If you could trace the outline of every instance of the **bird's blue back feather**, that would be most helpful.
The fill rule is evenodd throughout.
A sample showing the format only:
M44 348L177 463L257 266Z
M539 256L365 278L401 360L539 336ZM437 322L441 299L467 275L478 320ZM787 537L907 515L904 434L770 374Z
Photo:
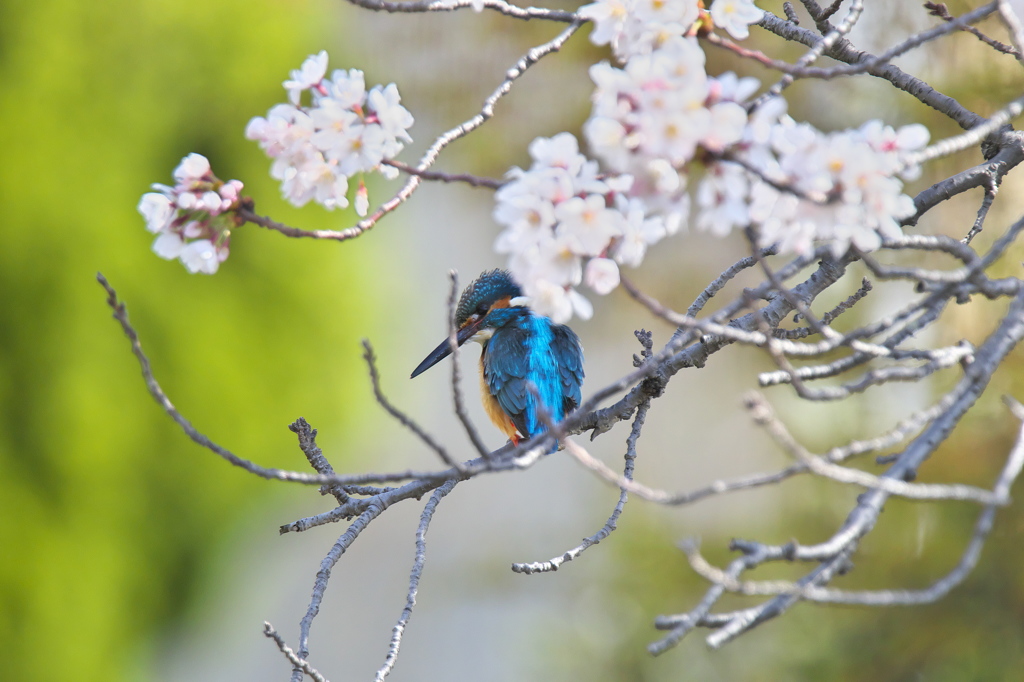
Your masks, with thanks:
M489 323L496 328L485 348L483 362L485 378L490 391L521 433L528 438L543 430L537 400L527 387L531 382L536 388L540 403L553 421L561 421L580 401L580 389L583 378L582 353L578 338L568 327L555 324L525 308L494 309L489 316Z
M561 380L552 346L553 338L550 320L530 313L524 320L529 332L527 351L529 362L527 380L535 386L541 404L551 420L557 422L563 418L563 404ZM531 436L543 429L536 400L531 399L527 400L526 423Z

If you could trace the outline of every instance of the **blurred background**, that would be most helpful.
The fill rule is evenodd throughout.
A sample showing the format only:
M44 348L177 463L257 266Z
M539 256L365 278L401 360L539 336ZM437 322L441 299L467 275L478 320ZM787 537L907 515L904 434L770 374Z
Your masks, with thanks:
M214 277L188 275L180 264L157 259L135 205L152 182L170 182L170 172L189 151L205 154L220 177L242 179L259 212L296 227L338 229L354 223L353 214L287 206L268 175L269 161L242 134L247 121L285 98L279 83L308 55L327 48L333 68L363 68L369 84L396 82L417 123L403 160L412 162L437 134L472 116L515 60L561 28L474 12L379 16L335 0L200 0L82 3L65 0L16 0L0 5L0 199L4 226L0 257L0 638L6 645L0 680L284 680L291 668L260 631L269 619L294 647L319 562L344 529L342 524L279 537L278 526L331 508L313 488L257 480L191 443L152 401L94 276L100 270L120 292L166 392L197 428L228 449L265 466L307 469L288 424L301 415L319 430L319 443L338 471L353 472L437 466L433 456L375 406L358 344L368 337L377 349L385 389L392 400L463 457L471 451L451 412L446 371L408 380L409 371L443 338L448 269L458 269L463 284L502 261L491 249L496 234L489 191L428 184L371 232L347 244L294 240L247 225L234 234L230 258ZM602 526L619 494L565 457L552 456L525 473L481 478L460 486L440 505L429 534L427 567L393 680L1014 680L1024 657L1024 504L1002 510L977 570L938 605L887 611L802 605L717 652L708 651L699 631L659 659L646 654L655 615L690 610L706 589L675 546L683 537L698 537L711 561L726 562L729 537L812 543L829 537L855 502L856 490L807 479L672 510L631 499L614 535L553 575L521 576L509 564L556 557ZM677 491L787 463L742 412L740 397L767 365L757 352L732 347L701 370L680 374L650 412L636 478ZM338 564L311 634L311 661L332 680L368 680L383 661L393 624L403 606L421 504L406 501L376 520ZM528 72L484 130L445 151L438 168L500 177L511 165L528 165L525 146L534 136L578 131L589 112L587 65L603 56L582 30L565 49ZM924 587L955 565L978 512L975 507L892 501L841 587ZM998 398L1004 392L1024 398L1018 351L952 438L922 470L923 479L991 485L1017 428ZM878 390L842 405L802 406L783 387L767 393L795 432L819 450L883 429L952 384L952 373L929 384ZM1021 93L1020 65L959 34L898 62L973 110L986 115ZM827 130L878 118L895 125L921 120L936 139L957 132L953 124L885 84L865 76L836 83L798 82L790 91L793 112ZM743 251L742 241L682 233L658 246L633 280L679 310ZM617 293L596 302L594 320L574 323L587 351L587 394L630 370L637 328L653 329L659 346L672 331ZM853 41L876 51L938 21L909 3L870 4ZM981 303L952 310L927 341L983 340L1001 306ZM962 237L973 221L980 193L944 204L916 229ZM976 245L981 250L1022 210L1019 181L1010 175ZM908 193L981 160L977 149L935 164ZM462 356L474 416L492 447L502 444L475 401L475 348ZM612 466L620 459L628 427L622 424L592 447ZM881 314L899 302L879 291L850 314L850 323ZM802 52L754 29L751 43L792 61ZM862 273L852 271L821 308L854 292ZM726 54L710 51L710 73L737 67ZM396 184L370 185L371 200L382 201ZM752 577L795 577L782 565ZM1000 273L1019 275L1019 249ZM770 82L774 75L743 65L744 72ZM982 26L1005 40L997 21Z

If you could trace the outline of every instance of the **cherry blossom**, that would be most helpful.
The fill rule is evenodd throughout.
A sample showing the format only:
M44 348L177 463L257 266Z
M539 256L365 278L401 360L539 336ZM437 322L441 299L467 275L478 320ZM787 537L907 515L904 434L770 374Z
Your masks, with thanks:
M714 164L708 168L708 172L697 188L696 197L698 208L696 227L701 230L709 231L718 236L725 236L736 228L741 229L750 223L749 210L749 199L750 185L746 171L736 164L724 162Z
M715 26L725 29L732 37L738 40L746 39L749 35L749 25L754 24L762 18L764 12L756 7L753 0L714 0L711 6L710 14Z
M622 234L610 250L616 263L636 267L640 265L649 245L656 243L670 233L662 216L649 216L646 211L645 203L639 199L630 199L620 196L617 202L620 210L625 217Z
M700 12L697 0L599 0L579 8L579 15L592 21L595 25L590 37L593 43L599 45L610 44L615 54L623 62L636 55L647 54L672 38L685 35L699 18Z
M305 60L300 69L291 71L291 79L284 81L283 85L288 92L289 99L294 106L299 104L301 93L319 83L323 78L326 72L328 59L328 55L325 50Z
M184 242L182 238L179 234L172 232L162 232L152 244L152 250L160 257L168 260L172 260L178 258L184 246Z
M611 43L624 66L599 63L589 70L595 85L592 114L582 127L589 146L602 168L579 153L576 138L567 134L537 139L529 146L533 164L529 170L513 169L496 197L495 218L504 227L495 249L510 256L510 268L540 309L561 320L577 307L571 301L581 280L601 295L617 286L618 265L639 266L649 247L689 222L690 200L686 185L696 170L696 228L722 236L750 226L762 246L775 245L784 252L809 253L817 243L827 243L836 255L854 247L869 252L900 232L900 220L914 214L913 202L902 190L904 181L920 174L909 153L926 145L929 131L918 124L895 129L873 120L854 130L826 133L788 117L784 99L772 97L748 113L747 101L760 89L759 81L729 73L709 77L700 43L675 21L662 18L656 33L652 17L659 12L676 12L690 22L689 3L649 3L636 0L600 0L580 10L596 24L591 39L598 44ZM717 0L711 7L711 19L735 37L745 37L748 25L762 16L750 0Z
M634 178L627 174L601 174L597 163L581 154L576 138L567 132L549 138L537 138L528 146L533 163L529 170L514 168L508 172L509 181L496 192L495 220L506 227L495 243L496 251L509 254L509 269L522 286L534 309L563 323L574 314L585 318L593 314L592 304L575 289L584 281L598 294L607 294L619 284L618 264L639 265L648 245L656 242L668 233L664 218L647 216L643 201L628 198L634 187Z
M200 239L187 244L182 250L179 256L182 262L191 274L200 272L206 274L214 274L217 270L221 260L218 255L218 251L212 242L206 239Z
M364 216L368 213L369 202L367 189L365 183L360 179L357 189L354 202L356 213L360 216Z
M379 125L388 138L388 146L385 152L389 158L394 156L402 149L402 145L397 142L398 138L410 143L412 139L407 130L415 123L411 113L400 104L400 96L396 85L392 83L384 87L376 86L367 95L367 107L375 116Z
M592 258L587 264L584 277L586 284L598 294L605 295L609 293L619 285L620 277L618 266L615 261L607 258Z
M158 234L164 232L168 229L176 213L176 209L170 197L162 193L151 192L143 195L138 205L138 210L143 216L147 224L147 231Z
M364 74L358 70L335 70L327 80L327 52L309 56L284 84L292 104L280 104L270 109L266 117L254 117L247 126L246 136L258 142L267 155L272 158L271 176L280 181L283 196L297 207L313 201L329 209L349 207L349 178L368 172L380 172L391 179L397 176L397 170L381 163L396 156L411 139L407 131L413 125L413 116L401 104L398 89L394 84L366 89ZM369 204L365 194L356 197L360 215L365 215ZM301 94L310 91L310 105L300 105Z
M592 115L584 127L589 145L599 159L615 170L635 175L652 161L666 160L677 169L688 163L702 146L716 152L741 139L747 118L745 111L727 96L740 93L735 77L721 83L709 78L705 71L705 56L695 38L670 38L652 53L633 56L622 70L604 63L591 67L590 74L596 85ZM750 87L745 81L744 92Z
M774 244L784 251L808 254L817 242L827 242L838 257L854 246L864 252L878 249L884 239L901 235L900 220L914 214L913 200L902 192L902 182L897 175L911 176L918 170L904 160L907 154L926 145L929 137L927 129L916 124L896 130L877 121L870 121L858 129L826 133L782 115L777 119L763 144L747 142L737 152L758 174L726 161L711 162L697 192L699 211L696 227L723 235L736 228L752 224L762 245Z
M208 159L200 154L192 153L185 157L173 172L176 183L173 187L160 184L153 184L154 192L143 194L137 208L146 221L147 230L157 235L151 249L160 257L168 260L179 259L191 273L213 274L229 254L230 230L242 222L234 212L240 207L242 184L239 180L222 181L213 174Z
M197 153L191 153L182 159L178 167L174 170L172 174L174 178L179 185L189 185L202 182L212 172L210 164L207 158Z
M578 255L596 255L606 247L612 238L621 235L623 218L618 211L607 206L605 196L600 194L589 194L584 197L574 196L555 206L555 217L558 222L556 233L567 237L571 250Z
M695 38L672 35L645 52L632 53L621 69L602 62L589 70L595 85L592 115L583 126L590 148L605 167L634 179L628 198L643 205L639 215L663 219L658 229L669 235L688 221L689 202L685 192L688 176L696 169L703 169L696 193L696 227L723 237L735 229L753 226L762 245L777 244L781 250L807 254L818 242L828 242L835 254L845 253L851 246L868 252L879 247L883 239L900 234L899 220L914 214L913 200L902 193L902 181L920 174L907 153L925 146L929 131L917 124L896 130L874 120L858 129L827 134L787 116L784 99L773 97L749 114L744 104L761 86L754 78L739 78L730 72L714 78L706 74L704 54ZM716 0L710 13L715 22L738 38L762 13L750 1ZM617 227L616 248L608 252L620 263L639 264L647 245L658 241ZM618 16L615 3L595 3L596 33L603 38L614 26L628 26L633 5L624 2L627 18Z

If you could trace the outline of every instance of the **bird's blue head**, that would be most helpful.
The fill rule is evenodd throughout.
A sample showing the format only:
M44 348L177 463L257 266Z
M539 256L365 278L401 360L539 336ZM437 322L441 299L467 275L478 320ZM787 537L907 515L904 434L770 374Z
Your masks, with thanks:
M522 306L522 291L507 271L496 269L483 273L463 291L455 311L456 336L459 347L472 338L484 342L489 339L494 329L508 319L508 308ZM446 338L435 350L428 355L412 373L411 377L416 377L450 354L452 349L449 342Z

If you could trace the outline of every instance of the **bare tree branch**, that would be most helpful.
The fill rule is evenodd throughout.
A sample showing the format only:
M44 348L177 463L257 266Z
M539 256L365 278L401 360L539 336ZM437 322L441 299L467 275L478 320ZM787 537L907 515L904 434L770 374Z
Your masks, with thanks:
M512 564L512 570L517 573L530 574L556 571L564 563L574 560L590 547L597 544L606 538L617 529L616 522L621 513L628 498L628 490L620 488L620 494L619 499L610 516L602 528L595 534L583 539L582 543L559 556L543 562L517 563ZM623 479L627 481L632 481L633 470L636 453L636 441L645 418L649 403L644 403L638 408L625 457L626 461Z
M487 458L490 454L465 410L463 398L460 386L460 373L458 360L459 354L459 347L457 339L457 329L455 325L455 310L458 288L457 272L449 270L450 290L447 307L448 341L452 356L451 385L455 412L471 442L479 455Z
M557 557L544 562L514 563L511 568L514 572L528 574L556 571L562 564L573 560L589 548L606 538L617 528L616 523L628 499L628 490L620 487L619 499L610 516L604 525L597 533L584 539L581 544ZM649 399L638 406L629 437L627 438L624 471L622 477L624 481L632 481L635 461L637 454L636 449L650 404ZM650 333L638 332L637 335L643 344L642 358L636 357L635 364L639 366L653 357L653 346Z
M742 57L754 60L766 67L788 75L794 79L801 78L810 78L828 80L840 77L867 73L879 66L887 64L897 57L940 37L958 30L977 30L969 25L997 12L997 3L993 2L975 9L956 18L950 17L947 24L916 34L878 55L856 63L826 67L805 66L799 63L795 64L770 58L762 52L746 48L718 35L710 34L705 38L709 43L726 49ZM760 99L751 107L757 109L767 98L780 94L770 90L764 101ZM823 45L824 41L819 41L822 50L827 50L829 46Z
M943 140L920 151L906 156L906 164L912 166L921 164L963 150L981 143L984 139L1001 128L1024 111L1024 95L995 113L984 123L968 130L954 137Z
M828 541L814 546L773 546L756 543L734 543L745 554L731 563L723 575L736 581L742 573L767 561L786 559L818 561L819 565L795 583L800 591L780 594L756 607L731 613L709 625L718 629L706 639L713 649L723 645L751 628L784 612L801 598L802 591L827 585L845 566L863 536L873 528L890 493L877 487L860 496L857 505L838 532ZM1002 322L979 349L974 362L968 365L961 380L950 394L946 406L897 457L882 477L898 481L912 478L920 466L956 425L987 385L998 364L1024 337L1024 294L1017 294ZM698 608L685 615L659 619L655 625L672 630L667 637L652 645L651 651L658 654L670 647L695 627L704 624L703 618L725 590L725 586L717 582L708 592ZM1012 460L1004 471L1019 472L1019 465ZM1018 456L1015 448L1013 460Z
M300 680L303 673L307 675L316 682L329 682L321 674L306 661L298 657L290 647L288 647L283 638L273 627L269 622L264 622L264 635L275 642L282 653L294 666L297 673L298 673Z
M745 398L745 405L755 422L764 429L780 447L814 474L839 482L857 485L867 488L882 490L893 495L919 500L946 500L969 501L984 505L1006 505L1009 498L999 499L990 491L967 485L920 484L876 476L866 472L834 464L811 454L795 439L778 419L769 405L759 393L751 392Z
M970 33L987 45L999 52L1013 55L1019 58L1020 52L1012 47L989 37L973 26L963 26L962 29ZM956 21L949 13L945 3L924 2L924 7L929 10L929 13L942 19L948 22Z
M983 117L968 110L953 98L939 92L919 79L909 75L893 65L887 64L869 68L868 73L887 80L897 88L906 92L925 104L948 116L966 130L985 122ZM809 47L814 47L821 39L816 33L784 21L767 12L758 23L762 27L784 39L799 42ZM852 64L873 60L875 56L856 49L846 39L839 39L831 48L826 50L824 54L845 63Z
M575 22L579 19L576 13L542 8L522 8L508 3L503 0L479 0L475 3L471 0L422 0L406 2L392 2L385 0L347 0L353 4L371 10L392 13L418 13L459 10L478 6L494 10L506 16L523 20L538 19L567 23Z
M364 338L363 342L364 350L364 359L367 363L375 397L377 401L386 412L397 420L401 424L412 432L431 449L435 451L445 464L453 468L460 473L464 473L462 466L452 458L444 447L428 434L410 418L393 406L382 392L373 349L369 341Z
M852 591L808 585L803 586L787 581L741 581L709 564L700 554L695 542L687 542L680 544L692 567L698 574L728 591L748 595L794 595L803 600L820 603L835 603L866 606L890 606L927 604L939 600L964 581L976 565L986 538L991 531L997 506L1009 499L1010 488L1024 466L1024 424L990 495L993 501L986 504L976 523L968 543L956 566L947 574L927 588L916 590L882 590ZM1018 419L1024 419L1024 407L1011 398L1005 398Z
M404 632L415 606L419 583L425 561L426 547L426 533L437 506L442 498L446 496L459 481L455 479L450 479L434 491L424 508L416 536L416 553L414 563L410 574L409 589L407 595L406 604L394 628L387 656L384 665L376 672L375 682L382 682L390 673L394 666L397 659Z
M452 183L462 182L474 187L484 187L492 189L498 189L504 184L503 180L478 176L466 173L452 174L435 171L422 171L412 166L395 160L384 160L383 164L391 166L411 175L416 175L423 179Z

